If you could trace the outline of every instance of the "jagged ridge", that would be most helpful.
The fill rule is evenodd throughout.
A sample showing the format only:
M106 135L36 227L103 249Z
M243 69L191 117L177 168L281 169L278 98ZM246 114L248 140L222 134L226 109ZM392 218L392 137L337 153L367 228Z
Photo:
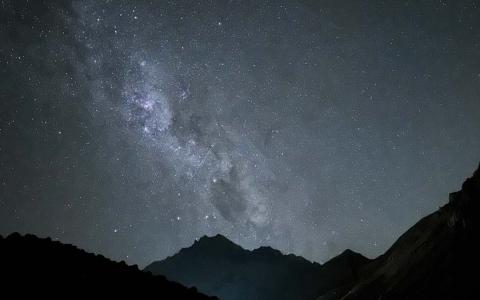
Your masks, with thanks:
M155 274L162 274L187 286L197 286L200 291L209 295L215 295L225 300L244 299L313 299L321 293L330 289L335 286L351 281L357 273L357 268L370 260L352 251L346 251L335 260L323 266L319 264L291 254L285 255L279 251L270 247L262 247L252 250L246 250L220 235L210 237L203 237L197 241L190 247L182 249L177 254L162 261L154 262L144 269Z

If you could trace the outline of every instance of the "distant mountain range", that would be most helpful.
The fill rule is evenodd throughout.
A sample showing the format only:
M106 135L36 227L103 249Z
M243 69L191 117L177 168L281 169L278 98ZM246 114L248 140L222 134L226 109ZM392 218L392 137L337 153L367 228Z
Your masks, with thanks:
M195 286L202 292L208 295L215 295L224 300L255 299L315 299L319 300L354 299L473 299L474 280L478 255L475 254L478 234L476 216L480 199L480 167L472 177L466 180L460 192L450 194L450 201L436 212L422 219L398 239L387 252L374 260L370 260L355 252L347 250L323 265L311 262L293 255L285 255L267 246L251 251L246 250L220 235L202 238L191 246L164 260L152 263L144 269L154 274L162 274L187 286Z
M346 251L323 266L317 263L308 261L301 257L293 255L284 255L279 251L266 246L250 251L242 248L221 235L211 237L203 237L194 243L191 247L183 249L177 254L162 261L154 262L144 269L155 274L162 274L173 280L188 286L195 286L201 291L209 295L215 295L222 299L229 300L252 299L312 299L334 287L348 283L355 279L360 267L370 261L361 255L352 251Z
M380 299L385 300L416 299L477 299L475 288L478 259L478 219L480 195L480 166L473 176L464 182L460 191L450 194L449 202L438 210L422 219L398 239L386 253L372 260L350 250L346 251L322 265L294 255L286 255L269 247L262 247L251 251L246 250L220 235L201 238L190 247L181 250L173 256L161 261L154 262L141 271L135 266L128 266L123 262L114 262L102 256L88 253L73 246L29 235L12 234L6 238L0 237L0 281L3 294L14 291L17 296L28 292L35 295L51 294L60 289L70 289L67 298L79 292L103 290L111 295L137 294L153 295L160 299L210 299L205 295L216 296L224 300L255 299L341 300ZM32 285L43 288L32 289Z

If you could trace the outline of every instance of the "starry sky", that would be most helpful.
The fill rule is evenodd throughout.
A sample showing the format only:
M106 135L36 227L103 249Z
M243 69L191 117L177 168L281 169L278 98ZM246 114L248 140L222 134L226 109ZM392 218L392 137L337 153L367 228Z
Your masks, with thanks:
M1 0L0 5L0 235L16 231L48 236L115 259L142 265L171 255L203 235L223 234L249 250L265 244L321 263L349 247L370 257L383 253L402 233L422 217L447 202L449 192L455 191L480 162L480 1L432 1L286 0L116 1L47 1Z

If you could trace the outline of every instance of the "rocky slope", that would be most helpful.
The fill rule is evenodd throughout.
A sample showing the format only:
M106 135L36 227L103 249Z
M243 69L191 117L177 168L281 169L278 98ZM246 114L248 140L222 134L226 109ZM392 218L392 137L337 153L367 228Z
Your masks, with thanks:
M479 233L477 228L480 196L480 166L473 176L465 181L460 191L450 194L449 202L438 210L422 219L398 239L386 253L361 268L360 273L360 278L343 287L334 289L328 293L323 294L317 300L336 299L351 300L366 299L474 299L474 291L478 260L477 245Z

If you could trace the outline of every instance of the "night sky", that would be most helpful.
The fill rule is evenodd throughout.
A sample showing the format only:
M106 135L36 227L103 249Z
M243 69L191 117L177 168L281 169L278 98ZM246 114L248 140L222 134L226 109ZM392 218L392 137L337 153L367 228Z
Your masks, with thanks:
M362 1L358 0L226 1L2 1L0 11L0 235L17 231L51 237L112 258L142 265L171 255L203 235L223 234L246 249L266 245L322 262L349 247L370 257L383 253L407 228L448 201L448 193L457 190L480 162L480 1Z

